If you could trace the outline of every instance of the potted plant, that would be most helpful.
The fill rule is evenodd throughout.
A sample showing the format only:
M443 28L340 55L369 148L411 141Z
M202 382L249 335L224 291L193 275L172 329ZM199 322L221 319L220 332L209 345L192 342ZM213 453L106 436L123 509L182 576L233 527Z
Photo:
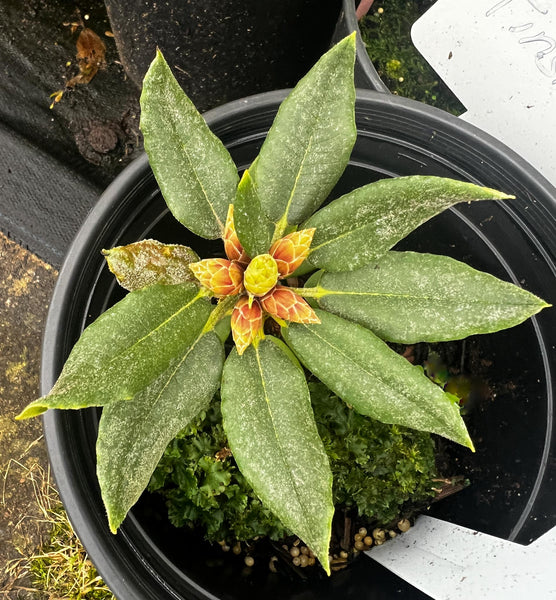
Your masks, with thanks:
M279 321L292 320L292 304L282 303L289 312L287 318L276 307L279 304L278 297L286 293L291 300L293 294L301 295L309 290L308 295L321 302L325 296L343 296L344 290L367 293L364 289L341 288L335 278L347 277L348 279L360 269L366 269L369 264L373 264L373 270L388 273L388 265L369 252L375 251L380 242L379 237L372 233L376 217L370 213L359 224L368 228L366 234L375 236L376 246L369 248L363 247L359 243L353 245L360 253L358 265L353 258L346 259L346 252L330 253L319 259L317 254L311 259L311 246L308 243L297 254L314 261L314 267L324 266L324 263L318 264L322 260L326 262L329 272L320 273L318 281L313 277L306 287L284 292L281 288L275 287L279 276L289 276L289 271L279 271L278 260L286 263L279 250L297 238L297 242L312 235L316 236L320 226L321 231L328 229L330 238L321 239L321 244L312 246L314 249L327 247L351 236L349 220L344 217L354 210L362 195L356 190L333 202L309 218L307 225L316 224L312 233L313 227L306 227L295 234L286 232L287 223L282 214L276 214L274 220L278 223L268 227L268 219L272 221L273 217L266 217L266 210L278 210L279 200L274 199L268 206L270 195L259 201L254 194L268 173L272 175L273 169L276 169L277 154L271 149L296 118L303 118L300 106L313 107L315 93L322 100L327 100L324 108L332 113L322 131L327 131L331 121L342 121L338 114L344 114L346 128L351 142L347 144L343 135L339 139L342 151L335 150L334 155L342 163L341 168L335 165L336 174L330 177L328 185L320 189L323 202L345 166L354 140L353 117L348 115L353 110L353 88L350 86L354 56L353 36L339 44L319 62L315 68L298 86L281 110L274 129L269 134L256 162L248 169L248 174L240 181L238 200L235 200L233 216L228 209L229 202L213 212L214 205L204 212L201 224L189 220L191 216L181 212L178 195L185 192L181 186L172 190L174 179L156 170L162 169L163 172L177 156L168 153L165 143L168 137L174 135L175 122L169 124L169 129L165 129L165 114L179 115L179 119L188 114L188 136L193 132L193 139L188 142L188 149L198 142L203 155L208 151L214 152L217 158L217 164L226 165L227 179L221 176L216 179L218 186L224 183L228 190L232 189L235 199L236 179L232 176L231 162L220 143L208 131L197 114L169 76L169 70L159 55L153 66L144 94L147 107L155 97L151 94L166 90L150 105L151 115L158 112L159 123L149 122L149 109L143 117L145 133L150 129L153 135L148 151L154 156L161 151L165 160L158 162L154 158L155 170L166 194L168 203L181 220L186 220L190 228L205 236L224 234L225 242L231 245L228 251L238 255L229 255L227 260L231 262L222 262L223 259L207 262L192 260L192 255L182 248L176 255L174 246L161 248L153 243L134 246L142 257L151 259L146 262L151 266L150 271L154 272L155 279L159 276L155 267L161 257L160 251L170 257L178 267L175 272L182 283L173 280L174 285L167 285L161 283L138 289L111 309L104 312L108 304L112 303L119 295L114 291L114 285L106 279L106 272L91 254L91 246L84 248L84 239L95 240L92 245L93 250L102 246L108 247L115 244L104 244L107 240L117 240L119 247L144 237L142 234L146 231L153 233L164 220L166 228L168 225L167 213L161 208L160 201L152 201L158 193L144 160L127 173L127 180L118 182L118 187L108 191L102 203L90 219L88 231L84 230L76 242L71 268L69 266L61 276L61 285L67 288L53 302L54 305L62 300L65 304L62 311L66 313L63 318L72 322L77 318L77 327L68 330L60 337L60 333L53 337L48 331L45 339L47 357L54 345L58 345L61 341L65 347L51 359L51 366L43 372L46 379L61 369L61 362L69 347L75 341L76 334L88 317L87 315L105 314L90 327L76 346L53 392L32 404L24 412L23 416L31 416L57 404L59 408L69 399L74 405L96 405L106 400L105 394L112 394L115 389L119 390L119 407L125 409L126 415L124 418L142 418L142 413L138 411L127 412L131 398L126 398L136 392L134 385L148 387L153 383L152 372L145 381L145 365L152 367L159 377L164 370L177 370L178 364L172 363L173 357L155 355L151 349L140 356L133 354L139 345L159 335L166 322L175 313L185 319L193 318L186 306L195 307L202 314L194 318L199 320L196 331L192 332L186 327L181 331L179 336L171 335L163 350L165 352L177 349L178 352L187 351L188 335L189 343L211 344L217 350L209 354L196 355L195 359L203 361L204 367L199 372L209 376L221 356L219 322L223 322L227 312L231 311L234 320L234 310L237 311L234 322L236 344L240 345L239 351L234 349L224 370L223 394L226 403L229 403L228 423L241 428L246 414L242 405L243 382L261 372L259 364L271 369L271 378L264 378L251 398L266 401L264 397L264 385L261 383L269 381L267 392L275 396L274 384L269 389L274 373L272 365L279 360L281 377L286 372L296 386L303 388L302 371L291 354L291 348L308 364L312 361L311 350L307 350L301 338L296 337L295 328L299 334L305 331L319 331L323 333L328 325L331 338L341 337L336 324L345 321L347 330L356 332L343 346L343 353L350 353L352 345L362 334L366 342L371 339L366 332L367 329L348 320L346 318L326 314L321 309L312 309L294 297L297 312L305 315L305 323L290 326L283 330L284 338L290 343L289 351L279 339L263 339L260 326L252 328L239 327L243 320L259 320L258 316L244 312L254 308L257 310L257 303ZM121 599L125 594L130 594L128 597L171 597L170 594L182 593L185 597L211 597L210 582L203 592L199 589L199 584L189 579L187 566L177 571L174 560L181 553L178 562L183 561L185 555L189 559L195 554L183 547L183 537L171 543L175 547L166 553L159 551L158 542L152 540L157 534L156 529L162 527L150 508L145 508L146 521L154 519L145 531L141 523L132 515L121 528L122 533L111 539L105 524L98 532L98 527L91 526L91 508L96 516L93 521L103 516L97 505L98 491L93 483L94 492L91 496L90 481L81 481L80 484L66 480L68 474L60 470L58 480L71 517L75 522L78 531L89 529L92 534L85 543L88 550L95 561L104 563L104 568L98 564L104 576ZM446 148L444 158L436 160L430 150L416 150L418 147L414 142L423 133L419 131L420 125L415 125L412 132L411 124L418 115L419 109L410 104L389 103L388 111L384 113L385 119L377 126L376 122L372 126L377 128L376 135L368 135L364 127L360 129L364 152L368 152L368 145L377 143L384 148L389 144L395 147L398 144L399 151L393 152L390 149L382 164L379 158L374 159L378 164L373 173L367 172L365 168L348 174L349 183L345 180L336 186L336 193L341 193L343 184L353 188L353 179L361 180L375 178L377 172L385 175L394 162L404 175L404 171L416 168L415 165L420 165L419 168L442 171L445 174L453 168L453 173L460 174L454 162L450 168L450 151ZM118 440L118 436L104 438L104 443L112 445L112 451L104 455L118 458L109 469L124 469L120 471L121 477L114 478L99 466L100 476L103 477L104 494L108 499L112 528L116 528L129 508L148 481L149 472L146 477L143 471L141 482L137 490L137 479L130 480L126 468L134 461L140 462L143 456L147 456L154 443L142 448L139 454L128 454L129 449L138 444L144 444L144 437L137 436L138 427L142 426L137 420L134 426L122 428L120 425L115 426L115 431L123 433ZM232 108L231 116L239 122L239 129L233 132L233 140L229 140L237 165L242 170L251 164L270 121L282 96L281 95L266 96L262 101L256 98L250 106L244 102ZM48 416L46 422L47 437L49 437L49 428L57 429L56 435L50 435L49 447L53 460L82 462L88 466L81 471L83 474L90 472L91 465L95 466L91 443L96 439L96 415L94 411L83 411L80 425L69 425L71 418L64 423L55 423ZM431 189L435 189L434 196L439 195L435 185L447 186L452 198L445 200L450 206L455 198L469 200L472 197L498 199L505 195L491 190L455 181L439 181L437 178L425 177L425 179L393 180L393 183L379 182L371 185L366 189L375 191L384 198L388 198L387 207L392 206L395 212L398 208L395 202L403 192L404 187L409 185L414 191L417 185L426 198ZM521 322L529 314L540 310L546 304L524 291L484 275L479 274L447 258L442 271L435 271L435 281L448 277L452 268L459 273L461 278L466 277L465 272L472 278L480 278L484 285L493 284L498 290L497 296L510 298L509 305L515 304L515 298L518 298L517 305L524 301L528 308L514 308L513 316L507 318ZM459 417L457 406L437 388L432 394L442 393L442 400L439 400L439 405L446 409L447 418L441 418L445 425L448 422L448 429L441 432L469 445L471 442ZM315 554L320 557L326 568L326 555L323 549L326 546L326 535L324 532L328 528L330 507L325 512L324 526L315 527L301 536L311 540L309 543L315 548ZM395 120L398 124L404 120L410 125L405 133L409 139L403 153L397 141L380 132L381 127L392 128ZM454 237L452 239L470 248L478 240L472 240L470 246L466 240L469 237L469 230L458 236L455 230L460 229L468 217L462 214L455 219L456 227L447 220L448 226L443 229ZM249 436L234 433L229 438L234 440L232 448L237 457L249 454ZM394 234L383 246L385 260L396 260L400 255L390 254L387 249L412 229L413 223L408 228ZM118 383L111 382L109 389L104 383L104 375L97 379L94 363L103 361ZM223 297L215 307L207 299L211 295L192 282L191 270L196 271L205 288L212 287L212 292ZM201 255L204 252L215 253L217 248L195 236L190 236L191 246ZM382 101L372 97L367 98L366 110L363 110L363 125L370 116L376 116ZM538 197L548 198L551 190L544 190L542 181L540 184L521 174L521 179L525 181L528 189L534 189ZM301 533L295 517L284 516L288 512L273 503L276 499L266 500L281 517L294 525L289 527ZM128 343L129 350L114 345L119 343L113 335L114 327L120 329L121 336L135 336L131 344ZM475 317L472 327L492 328L491 315L482 313ZM329 368L321 370L313 365L313 368L330 387L336 386L342 375L340 372L330 383L327 380ZM203 397L209 399L219 383L219 369L212 373L211 384ZM135 580L127 578L121 583L121 592L117 586L122 573L134 573L138 565L144 565ZM95 281L95 292L92 295L87 286L83 287L79 280L75 286L75 278L83 277ZM168 299L173 299L180 305L169 307L170 312L160 320L160 310L163 310ZM197 198L205 197L206 183L215 177L213 170L207 175L208 179L203 178L204 185L196 187L202 193ZM246 471L249 472L249 464L253 465L260 458L253 454L251 462L249 458L240 458ZM292 154L282 155L284 162L281 168L287 171L291 165ZM485 153L481 165L471 177L481 179L480 171L488 162ZM259 495L269 498L262 489L268 484L254 482ZM378 351L391 355L382 342L374 342ZM476 135L473 129L461 133L460 140ZM441 207L438 206L428 209L424 217L433 216ZM342 312L346 307L328 305L326 308L334 312ZM166 239L170 242L172 237L181 235L170 228L170 232L166 231ZM297 218L300 222L308 218L311 210L307 214L302 209ZM124 314L129 310L133 320L122 322L122 309ZM144 431L147 438L155 428L148 422ZM162 105L165 101L171 102L172 110L169 112L164 111ZM458 288L458 298L464 297L471 290ZM313 481L313 486L322 485L325 492L329 483L322 483L325 480ZM125 214L124 220L131 217L134 226L123 225L121 220ZM485 242L472 225L471 230L481 244ZM49 328L55 327L56 320L59 324L61 316L52 317ZM541 352L545 352L544 343L533 336L533 344L541 344ZM242 257L241 249L236 242L239 240L243 249L249 248L246 258ZM513 182L517 193L522 193L522 182ZM429 166L422 160L416 160L417 156L430 156ZM150 300L156 308L141 313ZM427 321L426 330L439 326L439 323ZM492 261L494 256L494 263L499 259L494 251L484 262ZM264 412L265 403L260 403L263 410L252 413L254 419ZM305 136L306 150L315 132ZM397 362L395 370L402 372L407 366ZM56 419L67 419L66 414L55 411ZM362 150L361 147L355 149L354 164L357 165L357 157ZM264 471L258 469L249 477L253 480ZM225 229L220 231L217 220L213 218L216 213ZM105 414L112 414L112 418L118 421L121 417L105 409ZM289 204L286 202L285 207L299 209L297 202ZM244 130L241 129L245 125L245 118L249 119L251 110L252 120ZM359 350L363 357L368 343L364 343ZM198 208L203 205L192 200L189 206ZM335 361L326 360L333 372L335 365L332 362L337 362L337 355ZM350 392L355 394L348 397L353 402L361 392ZM412 260L421 260L412 254L402 254ZM358 315L344 315L356 320L361 318L362 312ZM151 318L159 319L158 326L152 327ZM152 471L157 462L151 458L149 469ZM191 262L197 263L193 270L185 268ZM352 378L344 379L345 385L354 384ZM319 445L314 436L308 446ZM215 277L218 279L218 285L225 284L226 289L214 285ZM119 455L113 449L119 445L123 450ZM330 76L332 72L343 81L339 82ZM232 218L237 229L237 240L232 226ZM234 406L239 410L239 417L234 418ZM222 133L225 140L227 125L222 126ZM383 190L396 190L394 197ZM339 224L345 229L339 233L335 228ZM174 102L178 102L181 111L176 112ZM196 379L193 384L200 389L203 389ZM270 282L260 275L271 275ZM83 301L87 308L76 308ZM311 482L310 477L303 477L301 481ZM172 433L165 429L162 438ZM241 223L255 224L255 227L240 225ZM239 379L234 373L238 370L242 373ZM511 167L520 169L519 161ZM148 301L135 303L139 297ZM125 367L118 360L126 358ZM441 133L441 122L435 123ZM165 443L158 444L161 453ZM125 257L125 252L130 252L130 247L119 256ZM221 199L221 191L213 197ZM433 428L428 421L424 428ZM141 328L151 327L152 333ZM499 167L497 173L504 173L504 170ZM423 221L423 215L419 216L418 223ZM121 269L113 264L121 276ZM179 304L187 296L186 304ZM108 344L106 336L113 336ZM184 388L188 394L192 386ZM344 393L340 388L336 388L340 395ZM487 171L481 178L488 179ZM515 157L511 156L510 163L515 162ZM443 240L426 240L433 243ZM439 117L433 113L431 120ZM322 87L315 88L315 81ZM505 263L498 262L498 269ZM482 285L479 293L483 294L484 289ZM67 432L60 436L62 428ZM114 363L115 354L120 356ZM218 322L216 316L224 317ZM136 283L127 283L134 288ZM195 376L198 376L199 369L195 370ZM85 398L94 398L93 403ZM131 216L128 209L133 206ZM264 155L271 148L270 155ZM248 446L242 450L242 443ZM199 152L192 153L198 158ZM355 355L349 360L356 361ZM138 274L132 269L134 277ZM408 376L412 379L414 371ZM279 171L285 177L285 171ZM178 200L178 204L173 204L174 200ZM68 288L74 290L68 294ZM322 322L316 323L316 317ZM142 398L137 396L134 402ZM157 565L155 568L145 565ZM277 145L279 154L281 146ZM317 535L314 540L310 536ZM244 118L238 119L238 114ZM519 225L519 219L514 222ZM275 270L272 261L276 263ZM254 275L250 281L249 275ZM406 411L400 411L402 416ZM169 591L172 588L178 592ZM253 432L258 426L254 425ZM388 161L392 161L388 168ZM308 418L304 412L304 419ZM463 195L458 195L463 190ZM155 429L160 432L160 427Z

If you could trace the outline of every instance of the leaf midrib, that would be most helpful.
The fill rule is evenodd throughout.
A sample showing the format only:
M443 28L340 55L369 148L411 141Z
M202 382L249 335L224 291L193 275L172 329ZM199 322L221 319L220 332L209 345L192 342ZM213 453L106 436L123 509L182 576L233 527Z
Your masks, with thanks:
M301 174L304 168L308 153L313 141L317 127L322 120L322 112L321 108L325 101L324 102L324 96L317 98L318 106L319 111L315 111L312 121L312 127L311 125L312 132L310 136L302 159L298 170L295 179L284 213L280 218L277 225L277 230L280 226L281 229L280 236L285 228L282 223L285 219L285 224L287 227L289 213ZM274 238L276 238L276 231Z
M116 360L125 354L132 352L134 348L146 340L168 324L180 314L198 300L205 296L201 293L196 294L190 301L175 312L149 332L130 346L122 350L108 361L108 365L112 364Z
M179 361L177 365L164 384L162 388L157 395L150 408L147 414L150 415L153 413L156 406L160 400L166 389L174 378L176 374L200 340L206 333L201 332L197 338L187 350L183 357Z
M461 303L457 297L421 296L409 294L396 293L376 292L351 291L331 290L321 287L321 293L319 299L326 296L333 295L364 296L375 297L398 298L427 301L437 301L453 303ZM533 302L505 303L500 303L474 298L465 298L466 303L504 308L510 306L536 306L537 304Z
M318 245L311 247L310 252L311 253L329 244L353 234L361 230L372 226L376 224L374 221L370 223L366 223L343 232L335 235L330 239L323 242ZM371 213L367 213L364 218L368 218ZM317 233L318 231L318 224L317 227ZM325 208L322 210L326 210L326 206Z
M303 157L300 164L286 207L283 218L288 222L289 214L295 193L304 168L308 153L313 141L314 134L314 130L320 119L318 115L314 120L313 128L313 132L310 137L306 146Z
M257 361L257 365L262 385L264 397L266 402L268 411L270 415L272 425L275 439L282 459L282 462L288 466L288 475L298 503L305 518L306 523L310 523L310 519L304 503L299 495L295 482L291 473L291 469L289 461L285 457L282 446L280 443L278 433L276 429L273 413L271 408L264 377L258 347L255 351Z
M185 146L177 129L176 123L172 120L169 120L170 126L175 137L177 138L178 144L189 164L197 182L203 194L204 198L215 218L222 233L224 228L223 224L216 212L212 203L210 202L208 194L197 172L197 169L192 160L186 146Z
M412 395L408 396L405 392L401 392L396 388L391 385L377 373L374 373L367 370L339 348L335 346L325 338L324 338L315 331L310 329L306 324L302 324L305 329L311 334L318 338L333 349L363 372L379 381L389 389L401 395L414 405L419 406L419 402L412 402Z

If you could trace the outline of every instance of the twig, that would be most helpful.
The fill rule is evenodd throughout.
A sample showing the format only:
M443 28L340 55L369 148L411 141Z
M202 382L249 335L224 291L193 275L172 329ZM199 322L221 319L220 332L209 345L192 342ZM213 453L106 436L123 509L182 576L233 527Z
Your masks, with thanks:
M356 10L356 16L357 20L359 20L366 15L372 6L374 2L374 0L361 0Z
M340 544L343 550L349 550L350 546L351 538L351 518L345 512L344 519L344 529L343 536L342 540Z

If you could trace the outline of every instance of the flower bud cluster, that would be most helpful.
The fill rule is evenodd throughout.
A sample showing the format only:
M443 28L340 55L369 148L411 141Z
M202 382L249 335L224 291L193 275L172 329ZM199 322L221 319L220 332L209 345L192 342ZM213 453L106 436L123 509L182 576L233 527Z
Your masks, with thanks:
M226 258L205 259L190 265L191 270L201 284L219 298L230 296L239 296L232 311L231 322L232 334L237 350L240 355L252 344L263 337L264 318L268 315L281 322L288 321L302 323L320 323L318 317L306 301L287 286L281 285L279 281L287 278L300 266L308 255L315 228L293 232L275 241L267 253L249 257L243 248L236 233L233 218L233 205L230 205L223 236Z

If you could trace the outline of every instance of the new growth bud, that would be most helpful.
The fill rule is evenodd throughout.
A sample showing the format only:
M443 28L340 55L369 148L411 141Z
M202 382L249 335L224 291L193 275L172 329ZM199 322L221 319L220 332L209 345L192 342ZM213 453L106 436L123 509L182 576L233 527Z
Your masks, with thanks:
M313 323L317 324L321 321L307 302L289 288L284 286L275 286L277 287L261 299L261 304L264 310L271 315L283 320L301 323Z
M315 230L315 227L294 232L276 241L272 246L270 250L270 254L275 260L277 264L280 278L285 278L292 274L303 262L308 254Z
M242 355L249 345L262 334L263 318L263 313L260 305L258 301L254 300L251 306L249 306L249 299L244 296L238 300L233 309L231 319L231 323L232 335L239 355Z
M212 291L215 295L219 297L239 294L243 288L243 268L238 264L229 260L217 258L218 259L205 259L195 263L190 264L190 269L203 286Z
M250 295L255 296L262 296L266 294L276 285L278 278L278 268L275 260L268 254L262 254L253 258L245 270L244 281L245 288Z

